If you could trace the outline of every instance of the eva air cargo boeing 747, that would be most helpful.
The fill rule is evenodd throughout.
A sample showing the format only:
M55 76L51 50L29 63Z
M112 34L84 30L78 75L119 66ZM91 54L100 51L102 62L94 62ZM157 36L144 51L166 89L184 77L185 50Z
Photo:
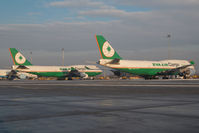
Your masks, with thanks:
M131 60L123 60L119 55L112 47L108 41L101 35L96 35L96 39L98 47L100 52L101 58L99 62L97 62L101 65L114 69L115 71L122 72L130 73L136 75L143 77L146 79L150 79L154 78L158 76L162 76L167 79L168 75L179 75L184 77L185 78L190 75L195 73L194 63L193 61L181 60L171 60L151 61Z
M103 72L99 68L93 65L81 65L63 66L37 66L33 65L19 52L14 48L10 48L11 57L12 57L14 65L13 64L13 69L20 72L24 72L36 75L39 77L56 77L59 79L63 79L67 77L70 79L72 79L72 77L79 77L83 78L92 77L100 74Z

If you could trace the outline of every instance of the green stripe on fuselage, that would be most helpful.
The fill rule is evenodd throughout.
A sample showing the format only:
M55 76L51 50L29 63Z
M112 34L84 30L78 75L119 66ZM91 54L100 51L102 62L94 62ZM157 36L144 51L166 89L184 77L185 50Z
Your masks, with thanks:
M162 72L170 69L160 68L116 68L116 69L121 71L124 72L130 73L136 75L146 75L153 76L158 74L156 73Z
M41 77L64 77L69 73L67 72L28 72L28 73L37 75ZM103 72L84 72L89 76L95 76L100 74Z
M101 74L103 72L85 72L89 77L92 76L90 77L96 76Z
M67 72L28 72L28 73L40 76L41 77L64 77L69 73Z

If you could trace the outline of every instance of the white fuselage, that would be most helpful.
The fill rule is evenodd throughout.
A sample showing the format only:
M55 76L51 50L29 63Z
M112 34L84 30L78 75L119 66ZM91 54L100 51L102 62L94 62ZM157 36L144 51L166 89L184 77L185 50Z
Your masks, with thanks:
M80 65L64 66L22 66L26 68L23 68L19 66L14 65L13 68L15 70L20 71L18 72L23 72L30 73L36 75L40 77L65 77L73 70L77 70L80 75L80 77L85 78L92 77L98 75L102 73L102 70L101 70L97 67L93 65ZM76 72L71 72L74 73Z
M80 72L102 72L102 70L101 70L97 67L93 65L79 65L63 66L34 66L36 65L32 66L24 66L28 68L29 69L17 69L20 66L16 65L13 65L13 69L16 70L16 69L21 71L26 72L64 72L62 71L70 72L71 70L71 68L73 68L79 71ZM86 69L87 66L90 69Z
M187 61L185 60L168 60L154 61L150 61L134 60L120 60L118 64L109 64L108 62L112 61L109 59L100 59L100 65L101 65L113 68L167 68L171 69L179 67L186 65L187 65L191 64Z
M101 65L115 69L121 70L121 71L125 70L125 72L128 72L137 74L141 73L141 75L145 75L145 71L147 76L148 74L146 73L153 73L153 71L155 76L155 72L165 71L166 70L178 68L183 66L190 65L190 62L186 60L167 60L155 61L151 61L133 60L121 60L117 63L113 64L109 63L113 60L107 59L100 59L100 60L99 64ZM190 66L186 68L186 70L182 70L182 71L186 71L188 69L193 73L195 72L195 70L194 66ZM142 71L143 73L140 72Z

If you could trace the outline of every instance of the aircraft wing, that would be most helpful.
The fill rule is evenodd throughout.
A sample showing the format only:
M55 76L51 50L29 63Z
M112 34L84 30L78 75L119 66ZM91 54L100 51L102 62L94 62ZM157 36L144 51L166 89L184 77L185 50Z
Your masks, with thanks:
M80 77L80 72L76 69L72 67L70 72L69 70L68 73L64 76L67 77L71 78L74 77Z
M113 69L111 70L109 70L115 74L113 75L115 75L119 77L121 76L121 71Z
M175 73L179 73L180 71L181 70L186 68L190 66L192 66L192 64L188 64L190 65L186 65L172 69L171 69L161 72L157 73L160 75L170 75Z

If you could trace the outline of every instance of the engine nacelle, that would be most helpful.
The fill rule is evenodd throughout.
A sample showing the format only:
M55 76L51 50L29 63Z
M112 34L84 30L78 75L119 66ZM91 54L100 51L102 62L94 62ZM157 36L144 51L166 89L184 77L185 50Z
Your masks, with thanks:
M80 73L80 77L83 78L88 78L88 74L84 73Z
M115 75L119 77L122 75L120 71L115 70L111 70L114 74Z

